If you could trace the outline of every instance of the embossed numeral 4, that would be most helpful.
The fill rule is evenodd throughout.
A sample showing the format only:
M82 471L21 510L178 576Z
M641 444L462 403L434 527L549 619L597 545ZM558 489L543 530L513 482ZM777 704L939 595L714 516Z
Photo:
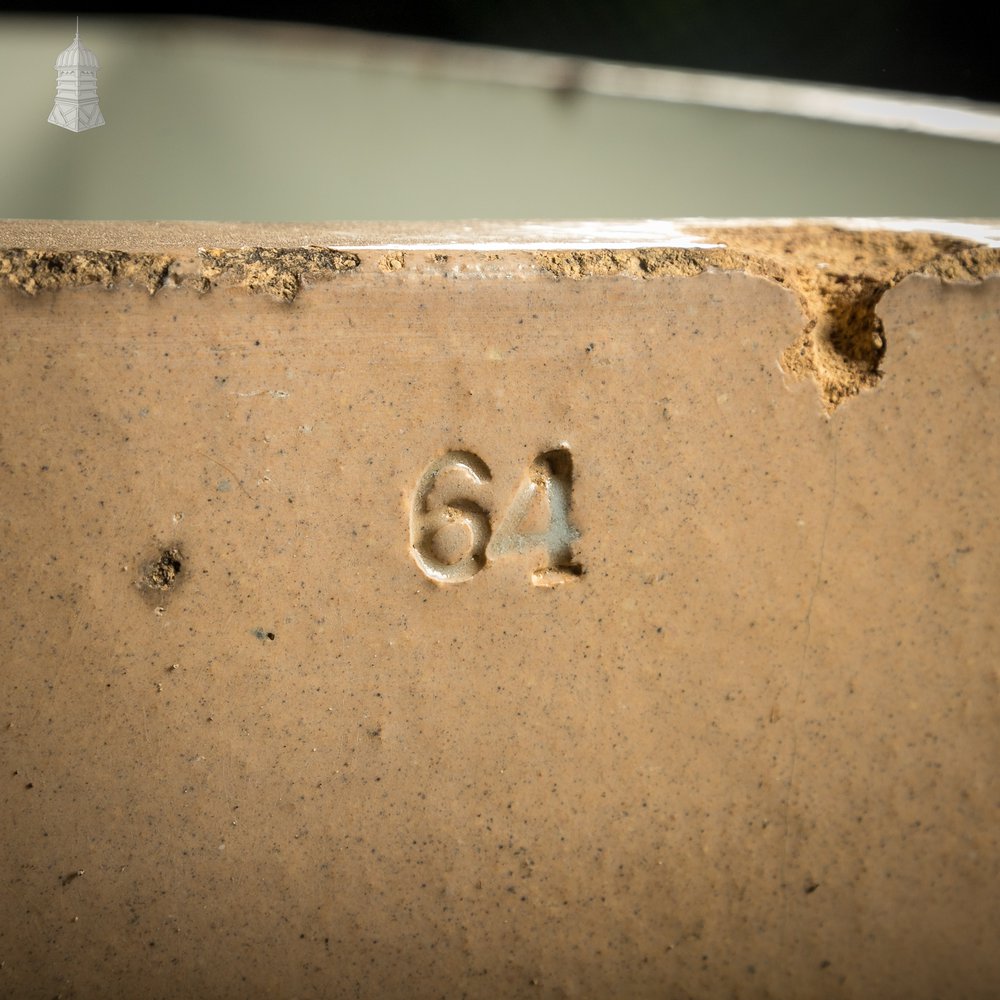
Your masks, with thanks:
M469 452L449 451L426 469L415 492L410 517L411 552L418 566L430 578L442 583L456 583L468 580L489 563L508 555L542 551L543 563L532 573L531 582L538 586L556 586L581 574L582 568L572 560L572 546L581 535L570 520L572 477L572 458L567 448L544 452L533 461L494 533L484 505L491 479L490 471L483 461Z
M544 549L547 557L546 562L532 573L532 583L541 586L559 585L569 577L580 575L582 569L572 561L572 545L581 536L569 520L572 480L572 460L568 449L558 449L540 455L535 459L486 550L487 559L494 560L510 553L521 553Z

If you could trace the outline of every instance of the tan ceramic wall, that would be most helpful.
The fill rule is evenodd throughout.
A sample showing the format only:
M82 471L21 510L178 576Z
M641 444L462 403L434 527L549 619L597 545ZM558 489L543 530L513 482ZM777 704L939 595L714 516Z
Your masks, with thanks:
M0 289L0 607L0 993L11 996L990 997L1000 986L997 823L1000 543L996 514L1000 281L961 285L913 276L887 292L879 307L888 343L881 382L826 414L814 383L785 376L777 362L804 322L795 298L772 281L736 272L641 280L621 275L573 282L528 266L530 254L407 254L403 269L382 271L374 251L355 270L308 283L289 304L236 287L71 287L31 295ZM555 588L531 584L544 550L493 558L467 581L443 586L423 575L410 550L409 515L423 470L451 449L475 453L491 470L490 483L442 477L429 504L465 492L498 524L536 456L556 447L570 452L574 574ZM164 551L181 566L163 591L139 586Z

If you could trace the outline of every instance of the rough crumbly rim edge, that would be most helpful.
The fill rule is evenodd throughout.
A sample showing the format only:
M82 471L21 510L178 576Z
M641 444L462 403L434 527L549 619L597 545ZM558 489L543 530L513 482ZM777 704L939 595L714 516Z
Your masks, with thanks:
M817 383L826 413L881 380L887 338L876 307L886 291L910 275L921 274L949 282L979 282L1000 273L1000 224L994 222L904 219L698 220L600 222L378 223L344 229L321 225L190 223L62 223L42 221L0 222L0 279L29 295L85 284L141 286L152 295L162 288L184 287L203 294L218 286L235 286L291 304L308 284L339 274L374 271L385 276L429 275L436 272L495 278L543 274L557 281L692 277L707 271L740 272L781 285L797 297L805 321L799 337L780 356L781 367L790 377L809 378Z

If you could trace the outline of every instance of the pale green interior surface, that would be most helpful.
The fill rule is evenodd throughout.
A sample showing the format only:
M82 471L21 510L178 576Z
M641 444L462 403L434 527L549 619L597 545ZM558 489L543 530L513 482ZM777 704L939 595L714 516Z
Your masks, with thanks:
M76 134L47 123L55 94L54 59L73 39L73 19L0 17L0 218L292 220L511 218L642 218L688 216L882 216L995 217L1000 215L1000 145L765 114L719 110L644 100L560 94L534 87L446 80L432 67L407 71L376 57L358 63L332 33L317 29L312 40L291 42L288 31L185 20L83 19L80 39L99 56L98 91L107 126Z

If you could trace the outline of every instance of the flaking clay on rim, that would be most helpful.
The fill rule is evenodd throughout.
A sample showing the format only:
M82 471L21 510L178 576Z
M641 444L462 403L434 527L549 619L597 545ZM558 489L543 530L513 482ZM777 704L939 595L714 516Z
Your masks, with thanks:
M696 230L712 247L651 247L647 249L546 250L535 255L539 266L559 278L582 279L621 276L643 279L673 276L692 277L709 270L739 271L774 281L796 294L805 319L801 334L781 355L782 370L794 378L810 378L817 384L825 411L830 415L844 400L878 384L883 375L882 363L888 347L877 307L886 291L911 274L925 274L956 282L975 282L1000 272L1000 249L947 233L842 228L826 225L753 225L737 228L714 228L710 225Z

